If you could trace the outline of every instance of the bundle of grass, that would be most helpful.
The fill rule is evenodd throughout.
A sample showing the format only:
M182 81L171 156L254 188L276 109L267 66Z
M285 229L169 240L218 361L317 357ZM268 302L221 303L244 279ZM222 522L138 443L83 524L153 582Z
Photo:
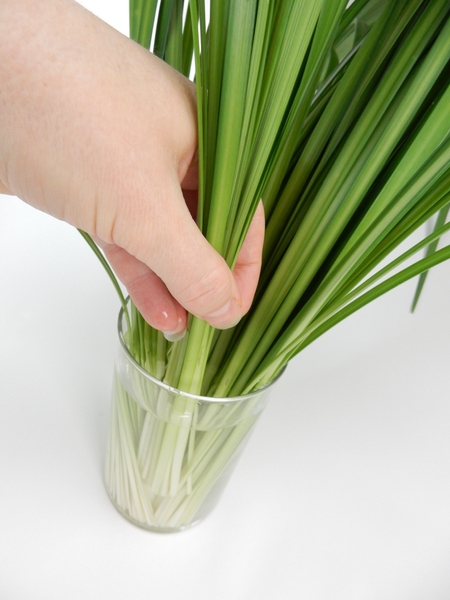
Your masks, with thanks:
M175 529L193 522L206 496L247 435L259 409L252 394L277 378L291 358L344 318L391 289L450 257L450 246L437 250L437 241L450 226L445 222L450 198L450 6L446 0L357 0L348 6L346 0L232 0L207 4L206 0L130 0L131 37L186 75L193 71L197 88L199 144L199 171L198 228L232 268L261 197L267 219L263 266L255 301L249 314L233 330L217 331L200 319L190 316L186 337L172 344L146 323L133 305L122 298L124 320L122 342L126 358L120 361L115 387L107 481L111 498L128 517L148 527ZM397 257L388 259L400 244L437 213L435 231ZM218 403L214 398L237 398L248 394L251 402L234 401L230 420L230 403ZM163 383L162 392L150 388L144 372ZM167 403L164 398L174 387L184 393ZM424 258L416 258L422 249L428 249Z

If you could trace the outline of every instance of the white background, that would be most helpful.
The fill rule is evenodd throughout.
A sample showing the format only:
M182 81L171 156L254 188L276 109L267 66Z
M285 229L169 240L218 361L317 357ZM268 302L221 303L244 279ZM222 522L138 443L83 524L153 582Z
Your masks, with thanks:
M153 534L132 526L118 514L108 500L102 483L118 303L114 290L90 249L74 229L30 208L14 198L0 196L0 600L124 600L165 599L228 600L448 600L450 596L450 314L450 264L440 266L431 273L415 316L408 312L415 284L410 282L361 311L317 341L292 362L265 410L216 512L194 529L174 535ZM82 3L125 33L127 29L126 0L114 9L104 2L86 1Z

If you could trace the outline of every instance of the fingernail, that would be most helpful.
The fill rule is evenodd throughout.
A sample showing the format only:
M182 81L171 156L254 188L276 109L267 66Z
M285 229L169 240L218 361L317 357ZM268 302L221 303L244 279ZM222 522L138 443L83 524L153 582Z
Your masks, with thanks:
M162 331L165 338L170 342L175 342L181 340L185 335L186 331L185 326L184 328L182 324L182 320L179 316L177 322L177 327L172 330Z
M167 341L171 342L175 342L181 340L185 335L186 331L184 328L181 332L173 331L175 332L169 331L162 332Z
M241 308L236 301L237 300L232 299L219 309L203 318L214 327L220 329L227 329L235 326L241 320L242 316Z

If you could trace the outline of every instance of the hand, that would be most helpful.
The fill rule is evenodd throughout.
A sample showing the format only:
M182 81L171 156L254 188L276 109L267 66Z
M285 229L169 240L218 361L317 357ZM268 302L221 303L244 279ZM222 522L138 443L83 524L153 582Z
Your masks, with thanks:
M186 310L220 328L231 326L250 308L259 275L265 216L260 205L232 274L222 258L207 242L198 229L188 207L195 211L197 180L196 151L197 147L195 89L192 83L147 51L125 37L71 0L48 0L43 4L32 0L9 0L0 4L0 179L4 188L30 204L91 234L101 247L138 308L149 323L170 335L185 330Z

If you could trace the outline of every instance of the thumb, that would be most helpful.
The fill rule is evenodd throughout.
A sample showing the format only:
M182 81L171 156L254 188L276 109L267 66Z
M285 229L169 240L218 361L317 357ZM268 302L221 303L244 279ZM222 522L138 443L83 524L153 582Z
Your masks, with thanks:
M150 268L164 283L167 289L183 308L194 315L203 319L216 328L224 329L234 326L242 318L242 301L236 279L223 258L212 247L203 236L187 208L179 183L174 183L170 196L157 204L133 231L135 235L131 247L124 245L125 249ZM146 293L151 294L153 290L149 289Z

